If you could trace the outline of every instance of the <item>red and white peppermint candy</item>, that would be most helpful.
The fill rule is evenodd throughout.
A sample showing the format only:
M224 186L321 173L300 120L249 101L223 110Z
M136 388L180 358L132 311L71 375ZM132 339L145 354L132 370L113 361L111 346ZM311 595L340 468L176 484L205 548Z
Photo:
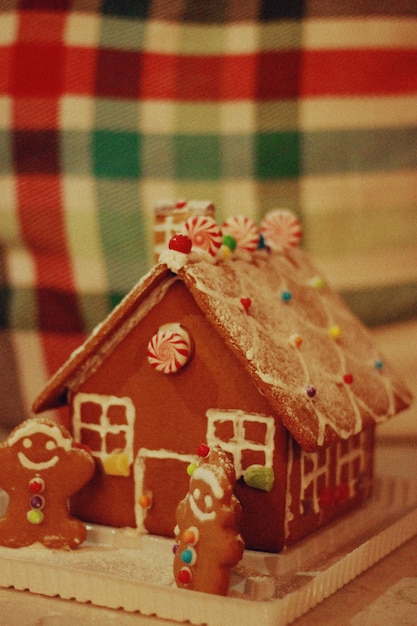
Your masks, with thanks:
M297 246L300 242L302 237L302 230L300 222L294 213L285 209L277 209L266 214L261 225L261 233L267 246L274 250L284 248Z
M257 249L259 241L259 231L255 222L246 216L238 215L229 218L225 221L222 227L223 233L231 236L235 239L237 248L252 252Z
M198 215L190 218L186 221L184 225L186 233L190 238L192 242L193 248L198 248L206 251L214 257L222 244L222 232L215 220L209 216Z
M175 373L185 366L191 355L191 340L187 332L178 324L168 324L160 327L148 343L147 356L149 364L159 372L166 374Z

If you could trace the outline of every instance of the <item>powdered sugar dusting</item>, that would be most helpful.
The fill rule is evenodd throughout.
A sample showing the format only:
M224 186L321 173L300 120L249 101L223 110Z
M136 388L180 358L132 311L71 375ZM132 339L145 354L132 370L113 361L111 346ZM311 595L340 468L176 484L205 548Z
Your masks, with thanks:
M262 391L279 411L284 423L301 445L311 450L331 442L335 434L344 440L370 423L383 421L395 412L395 395L408 394L396 383L392 383L390 370L378 371L373 367L376 352L368 333L335 293L322 281L315 286L317 271L305 253L299 249L292 249L282 253L254 253L250 260L235 257L215 264L202 261L185 265L179 275L187 284L198 303L221 334L246 365ZM303 342L298 347L289 343L292 336L300 336ZM354 384L346 384L343 377L347 371L353 376ZM305 392L309 387L315 391L309 395Z
M170 586L173 582L172 569L172 561L165 556L170 554L169 541L160 541L151 546L152 538L144 538L148 543L144 548L138 535L137 535L128 542L129 547L120 547L106 543L102 544L90 541L85 542L82 548L75 550L50 550L39 544L21 548L12 551L14 561L29 562L40 565L47 564L58 569L73 570L89 572L95 575L99 572L104 572L110 576L125 579L133 579L139 583L166 585ZM0 555L6 556L10 553L10 549L0 548Z

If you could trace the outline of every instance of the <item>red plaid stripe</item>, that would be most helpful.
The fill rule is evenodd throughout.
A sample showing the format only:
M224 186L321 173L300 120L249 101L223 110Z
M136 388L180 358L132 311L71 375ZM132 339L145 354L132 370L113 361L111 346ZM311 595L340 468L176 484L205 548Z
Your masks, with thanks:
M73 276L72 261L68 250L63 203L59 139L59 98L64 89L66 51L63 41L66 16L64 12L33 11L19 14L19 25L16 43L12 51L13 75L10 81L10 91L13 98L13 155L17 177L16 182L17 203L22 240L29 250L34 251L33 258L37 288L35 292L37 304L37 325L45 331L55 331L61 334L41 333L40 337L48 373L53 372L60 364L63 355L73 350L80 341L80 335L67 335L68 331L82 331L84 327L78 304L77 291Z
M306 51L303 55L303 66L301 96L337 95L341 96L354 95L364 96L388 94L400 94L415 93L417 86L417 72L410 72L410 68L417 67L417 50L374 49L336 50L331 51L317 50Z

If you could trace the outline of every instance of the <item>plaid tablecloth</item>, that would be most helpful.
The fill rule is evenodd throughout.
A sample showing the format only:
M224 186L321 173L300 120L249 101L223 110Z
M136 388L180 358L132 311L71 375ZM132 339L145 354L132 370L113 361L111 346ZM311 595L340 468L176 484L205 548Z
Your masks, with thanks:
M304 244L366 323L374 324L417 315L417 9L415 0L129 0L1 0L0 11L0 422L8 427L29 414L31 402L48 377L151 265L152 206L160 199L210 199L216 204L219 219L241 212L259 219L266 210L282 206L296 210L304 225Z

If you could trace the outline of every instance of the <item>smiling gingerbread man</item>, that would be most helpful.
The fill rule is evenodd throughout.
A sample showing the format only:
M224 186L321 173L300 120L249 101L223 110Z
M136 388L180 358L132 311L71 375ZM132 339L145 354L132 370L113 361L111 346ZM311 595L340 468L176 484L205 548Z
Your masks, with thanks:
M233 488L235 481L235 469L225 452L217 445L211 449L203 445L207 450L207 455L197 468L193 470L187 495L178 505L176 512L177 525L175 531L176 537L175 554L173 567L176 584L181 588L222 595L228 594L231 568L239 562L243 555L244 543L239 531L239 524L242 512L240 503L233 494Z
M0 519L0 545L17 548L39 542L50 548L76 548L86 539L86 528L82 522L70 515L68 507L68 499L90 479L94 471L94 460L86 450L75 447L68 431L52 419L46 418L28 419L14 429L7 439L0 447L0 486L10 497L4 517Z

